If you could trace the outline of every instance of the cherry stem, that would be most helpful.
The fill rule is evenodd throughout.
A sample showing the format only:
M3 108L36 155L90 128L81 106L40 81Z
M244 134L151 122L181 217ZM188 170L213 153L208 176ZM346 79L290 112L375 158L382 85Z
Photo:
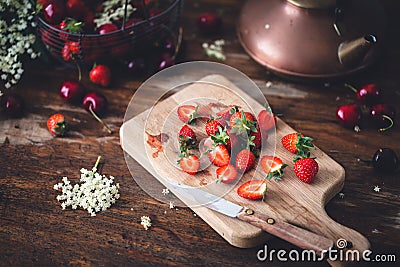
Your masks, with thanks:
M101 119L101 118L97 116L97 114L93 111L92 106L91 104L89 107L89 109L90 113L94 116L96 120L100 122L107 130L108 133L111 134L112 134L112 131L106 123L102 120Z
M99 162L100 164L101 156L98 156L97 160L94 166L94 169L98 170L97 169Z
M386 115L382 115L383 118L387 120L389 120L390 125L384 128L381 128L377 131L382 132L383 132L391 128L394 124L394 122L392 118Z
M174 61L179 52L181 45L183 37L183 29L181 26L179 29L177 44L172 58Z
M355 93L357 93L358 90L353 86L349 84L345 83L344 85Z
M81 68L79 64L75 59L74 61L77 67L78 71L78 81L80 82L82 78L82 73Z

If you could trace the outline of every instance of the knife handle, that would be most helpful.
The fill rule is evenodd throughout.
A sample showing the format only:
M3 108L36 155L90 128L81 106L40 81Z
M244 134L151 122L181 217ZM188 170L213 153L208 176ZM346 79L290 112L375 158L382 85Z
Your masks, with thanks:
M301 228L293 225L286 222L274 219L264 214L256 212L252 210L247 208L243 208L243 209L236 217L241 220L251 224L271 234L287 241L301 248L309 250L313 250L320 256L324 250L327 251L333 247L334 242L331 240L322 236Z

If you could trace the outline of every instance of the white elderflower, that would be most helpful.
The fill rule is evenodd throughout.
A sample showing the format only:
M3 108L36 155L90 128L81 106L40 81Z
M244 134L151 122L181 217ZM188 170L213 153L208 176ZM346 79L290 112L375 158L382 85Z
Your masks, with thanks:
M143 229L147 230L151 227L152 223L151 225L151 221L150 217L146 216L141 216L141 225L145 228Z
M175 207L173 202L171 201L170 200L169 207L171 209L173 209Z
M226 56L224 54L223 46L225 45L225 41L222 39L220 40L213 41L215 42L211 44L205 43L202 44L203 49L205 54L209 57L215 58L222 61L226 60Z
M162 191L163 196L164 195L168 195L170 192L168 188L164 188Z
M62 177L62 183L54 184L54 190L61 190L62 195L58 195L56 199L60 202L66 200L61 205L63 210L67 207L71 206L72 209L76 209L80 207L88 212L92 216L96 216L96 213L107 209L118 200L120 196L118 192L119 184L113 184L114 178L113 176L107 177L96 172L98 164L99 164L101 157L99 156L93 169L89 171L83 168L81 170L80 184L75 184L73 187L67 177Z
M111 22L122 20L124 16L125 8L125 1L123 0L107 0L102 3L103 8L103 12L94 20L95 25L96 23L96 28L100 27L102 25L108 23L113 23ZM126 18L129 18L134 11L136 10L129 1L127 7L127 11Z
M25 54L29 55L32 59L37 57L39 54L35 52L33 48L36 38L34 28L31 23L34 23L34 7L31 5L30 0L9 0L0 2L0 12L9 14L10 19L0 17L0 66L1 80L3 80L5 88L9 88L18 83L21 78L22 71L22 56Z

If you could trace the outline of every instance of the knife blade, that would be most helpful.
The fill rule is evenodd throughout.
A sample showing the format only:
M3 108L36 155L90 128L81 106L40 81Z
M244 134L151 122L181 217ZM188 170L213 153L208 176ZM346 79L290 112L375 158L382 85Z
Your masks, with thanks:
M230 217L246 222L271 234L289 242L301 248L315 251L318 256L326 252L333 247L334 242L330 239L318 234L312 232L289 223L255 211L232 202L212 194L201 189L192 187L185 185L172 182L168 182L172 188L169 188L189 206L201 205Z

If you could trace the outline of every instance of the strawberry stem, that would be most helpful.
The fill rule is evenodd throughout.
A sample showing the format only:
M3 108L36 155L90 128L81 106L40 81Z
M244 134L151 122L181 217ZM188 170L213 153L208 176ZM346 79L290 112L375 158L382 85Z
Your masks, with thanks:
M93 117L98 121L106 128L108 133L111 134L112 134L112 131L106 123L102 120L101 119L101 118L97 116L97 114L93 111L92 106L91 104L89 107L89 110Z
M383 118L387 120L389 120L390 125L386 127L382 128L381 128L377 131L382 132L383 132L391 128L394 124L394 122L392 118L386 115L382 115Z
M353 86L349 84L345 83L344 85L355 93L357 93L358 90Z

